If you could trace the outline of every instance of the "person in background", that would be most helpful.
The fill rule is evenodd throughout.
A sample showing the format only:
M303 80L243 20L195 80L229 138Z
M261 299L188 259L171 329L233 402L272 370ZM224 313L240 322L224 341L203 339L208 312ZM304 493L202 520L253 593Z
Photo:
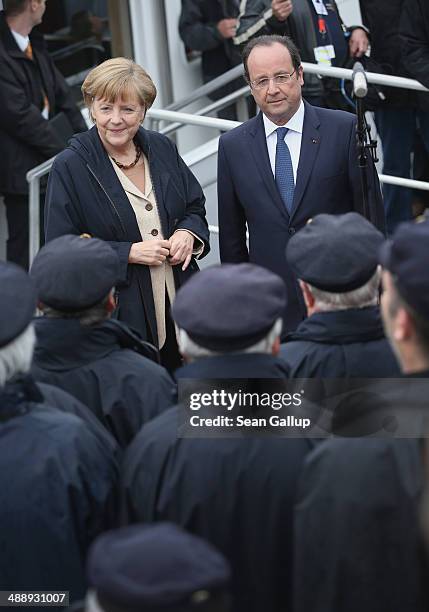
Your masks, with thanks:
M411 179L412 153L422 164L429 154L429 120L418 106L420 95L414 91L390 87L383 90L386 98L375 111L374 116L383 151L383 173ZM402 47L401 26L401 15L408 3L404 0L359 0L363 23L371 30L371 57L391 75L409 77L414 70L414 60L406 61ZM413 192L410 188L384 184L383 191L387 230L389 234L393 233L398 224L411 219L413 214L412 206ZM418 12L412 8L413 20ZM416 139L421 146L416 149ZM416 31L413 25L412 37Z
M209 252L209 232L205 214L205 197L199 184L180 156L174 144L164 135L143 129L141 125L156 96L155 85L144 69L129 59L119 57L103 62L89 73L82 86L85 103L95 124L92 129L73 138L65 151L56 158L49 177L46 207L46 241L65 234L87 234L108 241L119 257L120 273L117 285L117 318L137 330L143 338L160 349L162 363L173 371L180 363L175 332L168 310L177 289L198 267L195 259Z
M229 598L230 567L225 558L208 543L173 524L164 522L151 526L138 525L126 527L103 534L92 545L87 562L87 572L89 587L85 600L73 607L72 612L124 612L137 609L141 612L165 611L174 612L226 612L230 611Z
M341 18L335 1L319 0L243 0L241 4L237 30L234 39L235 44L244 47L252 38L268 34L289 35L299 49L303 61L311 63L319 63L323 66L337 66L342 67L349 58L359 58L367 51L369 43L368 29L361 25L346 27ZM306 74L303 89L303 97L311 104L330 108L350 110L350 106L346 104L340 91L338 79L319 79L318 75Z
M25 176L28 171L60 152L65 146L64 135L56 130L55 124L50 122L55 116L63 114L69 133L86 131L86 124L79 110L72 101L69 88L47 52L42 36L32 28L41 23L45 9L46 0L3 0L4 11L0 12L0 116L0 155L2 159L0 177L0 193L4 198L8 226L7 259L27 269L29 241L28 183Z
M179 23L179 34L187 49L201 52L202 74L204 83L208 82L221 75L240 63L240 55L233 42L236 31L239 8L239 0L182 0L182 8ZM236 79L209 95L212 100L217 100L244 86L245 82L241 79ZM225 119L237 120L235 104L230 105L218 111L218 117Z
M175 403L175 386L170 376L157 362L158 350L143 341L124 324L111 318L116 306L114 286L119 275L119 261L111 246L97 239L81 238L77 236L61 236L42 247L34 261L30 273L37 287L39 306L45 316L35 319L37 341L32 368L32 373L36 380L57 386L73 395L88 407L111 433L122 447L126 446L145 423Z
M101 532L113 526L116 519L116 491L118 468L115 447L87 421L68 413L69 405L50 403L54 395L43 397L44 389L37 386L29 374L35 341L35 335L32 320L37 304L36 291L32 281L20 267L10 263L0 263L0 284L2 288L2 307L0 313L0 517L2 528L2 551L0 559L1 585L13 591L70 591L70 601L81 598L85 592L84 559L90 544ZM56 397L63 403L64 394Z
M316 609L320 612L351 612L388 610L392 612L407 610L424 611L427 607L427 586L429 575L418 513L423 490L426 468L423 461L423 438L427 436L428 425L429 331L429 222L405 223L399 225L391 240L382 245L379 258L382 268L383 293L381 299L381 309L386 335L398 359L402 374L398 380L390 379L379 394L381 380L353 406L348 401L349 423L347 438L324 440L308 457L302 473L295 510L295 542L294 611L301 612ZM366 431L359 430L359 424L367 411Z
M121 491L123 517L132 522L173 521L194 534L208 540L224 554L232 568L232 609L236 612L282 612L291 608L292 538L292 510L299 473L305 457L312 447L311 440L301 436L296 439L265 437L263 431L250 432L246 427L237 430L195 427L187 436L183 428L188 417L188 396L207 391L210 379L218 379L222 391L257 395L267 390L267 378L276 389L286 389L288 372L284 362L277 358L282 315L284 311L285 291L282 280L267 270L251 264L212 266L194 276L177 294L171 313L179 329L179 346L188 364L175 373L183 391L182 403L165 412L145 426L131 444L124 459ZM225 414L249 418L258 413L257 407L245 402L228 414L224 408L212 408L214 415Z
M429 83L427 64L429 57L429 13L427 4L419 1L403 2L400 26L400 47L402 52L403 62L406 68L406 75L417 80L428 89ZM418 92L416 118L418 134L418 141L415 151L413 170L415 179L427 181L429 174L429 93ZM419 195L424 207L428 207L427 192L419 191Z
M287 262L298 279L306 305L308 317L298 327L286 337L286 342L281 347L280 354L290 368L291 378L393 377L399 375L398 364L385 337L379 309L380 272L378 268L378 249L385 238L371 223L357 213L352 212L342 215L318 215L288 241Z

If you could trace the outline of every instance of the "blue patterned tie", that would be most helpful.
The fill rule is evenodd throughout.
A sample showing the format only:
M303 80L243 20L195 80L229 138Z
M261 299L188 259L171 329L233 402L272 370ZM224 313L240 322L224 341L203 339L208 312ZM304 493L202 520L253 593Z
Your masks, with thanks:
M295 186L292 162L289 149L284 139L289 128L280 127L276 129L277 135L276 157L275 164L275 180L280 194L283 200L289 214L292 212L294 193Z

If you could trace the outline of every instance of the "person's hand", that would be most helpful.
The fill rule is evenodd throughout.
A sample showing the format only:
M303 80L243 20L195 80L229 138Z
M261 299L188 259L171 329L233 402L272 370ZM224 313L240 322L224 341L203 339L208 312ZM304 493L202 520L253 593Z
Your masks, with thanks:
M271 5L274 17L280 21L285 21L293 11L293 5L292 0L272 0Z
M191 260L194 246L194 236L185 230L177 230L170 238L170 254L169 261L171 265L177 265L183 262L182 271L186 270Z
M129 263L136 264L140 264L152 266L158 266L163 264L169 255L171 245L169 240L153 240L148 240L132 244L129 254Z
M357 28L352 31L349 41L349 52L351 57L360 57L365 54L368 48L369 44L369 40L366 31L360 28Z
M224 39L228 39L234 37L236 32L237 22L237 18L226 18L219 21L216 26L219 32Z

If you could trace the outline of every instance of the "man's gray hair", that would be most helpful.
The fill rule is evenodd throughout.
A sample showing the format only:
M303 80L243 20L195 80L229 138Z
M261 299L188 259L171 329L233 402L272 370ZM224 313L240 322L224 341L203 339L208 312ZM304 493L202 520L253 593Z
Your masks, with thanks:
M341 293L333 293L320 290L307 283L310 290L315 300L315 308L320 312L325 312L345 310L355 308L363 308L377 305L379 300L380 274L379 266L376 271L369 281L359 288L349 292Z
M4 347L0 349L0 388L16 375L26 373L30 370L36 338L33 324L32 323L16 338Z
M44 304L42 306L42 310L45 317L52 318L77 319L83 327L87 327L94 326L111 317L107 309L107 304L111 295L114 295L115 289L112 288L103 300L91 307L80 311L61 311Z
M178 344L181 354L192 360L212 356L218 356L224 354L233 354L230 351L220 352L210 350L195 343L189 336L185 330L179 328L178 337ZM276 339L279 337L282 329L282 318L277 319L267 335L255 344L245 349L234 351L234 353L260 353L271 354L272 348Z

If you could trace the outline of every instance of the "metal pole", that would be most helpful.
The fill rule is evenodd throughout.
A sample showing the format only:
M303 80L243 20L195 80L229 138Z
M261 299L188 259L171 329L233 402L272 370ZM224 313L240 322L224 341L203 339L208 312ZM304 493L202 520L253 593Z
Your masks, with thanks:
M30 267L40 247L40 180L37 176L31 179L29 186L29 267Z

